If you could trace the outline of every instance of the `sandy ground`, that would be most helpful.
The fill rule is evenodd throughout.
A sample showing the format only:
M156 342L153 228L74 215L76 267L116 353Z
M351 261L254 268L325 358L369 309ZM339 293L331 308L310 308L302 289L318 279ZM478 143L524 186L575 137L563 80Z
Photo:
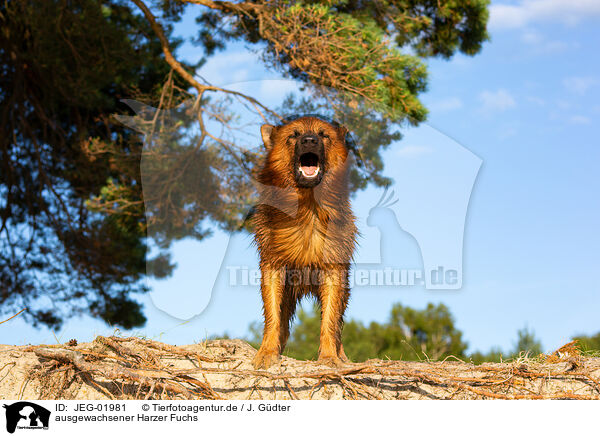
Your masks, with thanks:
M477 365L449 360L443 362L402 362L379 360L344 365L340 368L330 368L311 361L299 361L285 357L267 371L255 371L250 362L257 351L242 340L218 340L177 347L153 341L136 338L97 337L93 342L78 344L23 346L0 345L0 399L186 399L441 399L543 399L547 398L600 399L600 359L567 354L558 354L547 359L520 359L511 363Z

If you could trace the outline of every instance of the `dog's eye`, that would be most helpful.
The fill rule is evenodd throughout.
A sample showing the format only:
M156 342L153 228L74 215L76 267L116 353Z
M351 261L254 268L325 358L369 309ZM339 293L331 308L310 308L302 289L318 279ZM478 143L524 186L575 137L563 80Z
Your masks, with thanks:
M300 136L300 132L298 131L294 131L292 135L290 135L289 139L295 139L299 137Z
M329 139L329 136L323 131L319 131L318 135L323 138L325 139Z

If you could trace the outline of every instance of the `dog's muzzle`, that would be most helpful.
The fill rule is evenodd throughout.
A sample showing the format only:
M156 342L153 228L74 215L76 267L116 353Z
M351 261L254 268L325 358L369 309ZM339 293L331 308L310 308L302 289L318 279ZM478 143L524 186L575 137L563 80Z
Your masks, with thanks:
M319 184L322 179L324 172L324 163L325 158L324 147L322 140L316 134L308 133L299 138L296 145L294 171L297 184L301 187L313 187Z

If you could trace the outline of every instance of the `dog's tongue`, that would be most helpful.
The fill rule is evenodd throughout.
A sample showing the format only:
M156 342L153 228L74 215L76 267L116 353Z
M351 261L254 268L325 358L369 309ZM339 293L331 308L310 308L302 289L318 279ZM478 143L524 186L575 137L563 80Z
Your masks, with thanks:
M306 176L311 176L315 174L317 170L317 166L301 166L301 168L303 172Z

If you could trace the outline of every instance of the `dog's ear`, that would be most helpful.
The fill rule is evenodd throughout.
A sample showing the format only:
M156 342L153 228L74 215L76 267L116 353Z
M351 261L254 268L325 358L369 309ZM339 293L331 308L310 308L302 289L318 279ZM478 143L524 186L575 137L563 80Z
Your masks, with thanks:
M272 139L272 135L276 128L277 127L267 124L261 126L261 134L263 142L264 142L265 148L270 149L272 148L273 143Z

